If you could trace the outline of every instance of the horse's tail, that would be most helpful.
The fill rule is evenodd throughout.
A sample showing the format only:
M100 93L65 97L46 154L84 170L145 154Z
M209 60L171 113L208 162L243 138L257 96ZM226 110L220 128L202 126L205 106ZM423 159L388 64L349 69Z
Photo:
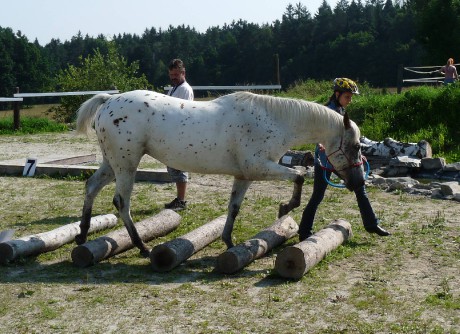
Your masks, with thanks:
M89 129L92 125L97 111L112 95L102 93L104 94L99 94L84 102L80 107L77 112L77 116L76 127L77 131L83 133L87 134Z

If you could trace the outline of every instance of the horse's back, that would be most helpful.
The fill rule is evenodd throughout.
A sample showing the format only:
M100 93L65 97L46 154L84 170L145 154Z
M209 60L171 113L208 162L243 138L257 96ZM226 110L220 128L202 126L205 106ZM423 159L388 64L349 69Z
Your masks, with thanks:
M233 148L235 141L231 131L226 130L228 118L232 118L231 112L225 112L218 102L210 101L203 102L182 100L150 91L132 91L113 97L104 104L96 118L95 126L103 154L110 160L116 160L115 155L122 153L122 157L138 160L143 154L147 154L170 166L177 168L194 172L232 174L237 174L239 168L234 160Z

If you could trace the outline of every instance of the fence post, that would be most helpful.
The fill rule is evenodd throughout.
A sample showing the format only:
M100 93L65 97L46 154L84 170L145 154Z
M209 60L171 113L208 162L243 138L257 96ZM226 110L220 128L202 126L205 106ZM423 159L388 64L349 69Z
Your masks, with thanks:
M397 93L400 94L402 90L403 80L403 64L399 64L398 68L397 81Z
M14 101L13 104L13 111L14 129L15 131L19 129L20 127L20 102L18 101ZM16 91L15 94L18 94L19 92L19 87L16 87Z
M274 79L276 84L279 85L280 85L280 79L279 62L279 54L274 54L274 58L273 56L274 62Z

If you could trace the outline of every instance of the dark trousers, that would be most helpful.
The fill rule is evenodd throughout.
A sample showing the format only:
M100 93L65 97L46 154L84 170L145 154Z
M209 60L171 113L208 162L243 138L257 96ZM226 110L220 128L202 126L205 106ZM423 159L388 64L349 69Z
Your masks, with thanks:
M321 168L318 163L315 163L314 168L314 176L313 193L308 203L303 212L301 221L298 233L301 240L305 239L311 235L315 216L317 209L324 197L326 189L328 185L324 177L324 172ZM378 224L378 220L376 217L366 193L365 185L354 191L356 196L364 227L372 227ZM326 176L329 181L332 172L326 171Z

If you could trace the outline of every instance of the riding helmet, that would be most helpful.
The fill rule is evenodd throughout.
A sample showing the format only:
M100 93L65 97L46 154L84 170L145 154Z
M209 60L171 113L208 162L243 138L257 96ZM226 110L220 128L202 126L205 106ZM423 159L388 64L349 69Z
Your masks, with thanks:
M359 94L358 86L357 85L353 80L346 78L336 78L334 81L334 91L345 92L350 92L353 94Z

